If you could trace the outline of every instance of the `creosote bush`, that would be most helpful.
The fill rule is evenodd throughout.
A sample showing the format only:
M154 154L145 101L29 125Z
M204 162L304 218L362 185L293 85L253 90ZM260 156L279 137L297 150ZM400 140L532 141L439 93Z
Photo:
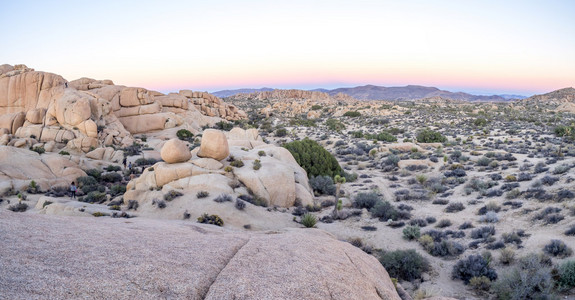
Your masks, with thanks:
M197 218L197 222L200 223L211 224L219 226L223 226L224 225L224 221L217 215L209 215L206 213L204 213L204 214Z
M207 191L200 191L198 192L197 192L196 196L198 199L203 198L205 198L209 196L209 192Z
M419 239L420 235L420 227L418 226L407 226L407 227L403 229L403 237L408 240L410 240Z
M172 201L174 199L183 195L184 194L180 192L175 190L170 190L168 193L163 196L164 200L170 202L168 201Z
M553 299L552 294L553 283L550 270L546 265L542 263L541 257L536 254L532 253L518 260L516 266L500 275L497 281L493 284L492 289L498 299Z
M397 278L402 280L411 281L421 278L422 274L430 270L430 266L427 260L413 249L408 250L399 250L382 253L379 259L380 262L384 267L392 278Z
M368 193L359 193L355 196L353 204L354 207L359 208L365 208L369 209L373 208L376 204L377 203L382 200L380 196L376 193L374 192L370 192Z
M215 198L214 201L220 203L227 202L231 202L233 199L231 195L227 194L221 194Z
M479 255L471 255L464 259L457 262L452 271L452 279L459 279L463 280L465 284L469 284L470 280L474 277L484 276L493 281L497 278L497 274L494 269L489 267L489 261L483 257Z
M328 176L314 176L309 179L310 188L311 187L313 191L320 195L335 195L336 187L332 178Z
M567 257L572 255L572 249L566 245L563 241L555 239L553 239L550 243L544 246L543 251L548 254L553 256L562 258Z

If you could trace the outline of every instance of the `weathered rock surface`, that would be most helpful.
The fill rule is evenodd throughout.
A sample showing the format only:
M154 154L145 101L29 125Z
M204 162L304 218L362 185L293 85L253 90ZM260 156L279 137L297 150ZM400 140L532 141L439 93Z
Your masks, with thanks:
M211 158L219 161L225 159L230 154L229 150L228 141L224 133L218 130L212 129L206 129L203 133L200 148L197 154L199 157L206 158Z
M229 120L237 120L248 117L245 113L234 106L225 103L213 95L189 91L183 91L179 94L164 95L158 92L147 90L143 88L118 86L109 80L98 80L83 78L69 82L67 88L65 79L55 74L35 71L23 65L12 66L3 64L0 68L0 129L21 138L32 137L44 142L51 141L59 143L67 143L68 150L77 150L87 152L100 145L130 146L133 142L132 134L163 130L186 124L199 130L203 125L212 125L222 119Z
M0 248L0 294L7 298L35 298L39 295L49 298L95 298L134 299L153 298L222 299L400 299L387 272L376 259L348 243L338 241L323 231L312 229L298 229L281 232L253 233L232 232L212 225L191 224L187 222L166 222L136 218L131 220L50 216L2 211L0 215L0 235L5 246Z
M188 161L192 156L190 151L186 143L176 138L170 140L165 143L161 150L161 157L165 162L170 164L174 163L178 163Z
M44 191L53 186L67 186L79 176L86 176L85 172L80 169L77 164L72 161L67 157L56 154L45 154L41 155L27 149L22 149L6 146L0 146L0 193L3 193L7 189L13 187L16 191L27 186L33 179Z

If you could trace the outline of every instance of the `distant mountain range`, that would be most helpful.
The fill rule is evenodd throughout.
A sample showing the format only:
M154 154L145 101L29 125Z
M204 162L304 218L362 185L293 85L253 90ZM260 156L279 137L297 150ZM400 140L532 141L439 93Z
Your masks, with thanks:
M415 100L436 97L441 97L446 99L470 101L490 102L488 101L501 102L508 101L514 99L523 99L528 97L517 95L492 95L488 96L480 95L476 95L460 92L452 92L439 89L435 87L428 87L416 85L410 85L402 87L387 87L371 85L367 85L349 88L325 89L315 89L310 91L323 92L333 96L339 93L345 94L359 100ZM253 93L271 91L275 89L269 88L262 88L260 89L248 89L226 90L211 93L217 96L223 98L239 94Z

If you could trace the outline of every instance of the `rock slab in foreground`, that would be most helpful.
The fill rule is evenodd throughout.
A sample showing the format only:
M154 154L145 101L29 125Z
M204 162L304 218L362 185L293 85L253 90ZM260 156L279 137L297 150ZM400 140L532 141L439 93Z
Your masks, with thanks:
M322 231L311 229L299 229L278 233L253 233L233 232L210 225L201 225L187 221L167 221L140 219L123 219L51 216L0 211L0 234L4 246L0 248L0 295L9 299L57 299L81 298L104 299L329 299L400 299L386 271L375 258L346 243L338 241Z

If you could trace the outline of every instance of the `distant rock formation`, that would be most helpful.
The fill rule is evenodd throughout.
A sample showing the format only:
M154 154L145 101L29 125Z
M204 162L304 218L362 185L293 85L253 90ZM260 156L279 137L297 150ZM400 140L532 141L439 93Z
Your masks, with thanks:
M495 101L499 102L508 100L505 98L497 95L487 96L481 96L460 92L451 92L439 89L435 87L428 87L416 85L410 85L403 87L387 87L371 85L367 85L350 88L340 88L328 91L330 95L341 93L346 94L354 98L361 100L415 100L434 97L440 97L453 100L476 101Z
M531 97L521 100L514 102L518 105L535 107L537 108L541 107L545 107L549 108L558 112L562 112L575 113L575 88L570 87L553 91L545 94L539 95L535 95Z
M246 118L246 114L232 105L226 104L220 99L207 93L184 90L177 94L171 93L167 95L142 88L120 86L116 85L110 80L99 80L84 78L68 82L59 75L36 71L23 65L6 65L0 65L0 144L7 144L13 138L32 138L42 143L53 142L64 144L71 150L92 151L95 147L114 145L127 146L133 143L132 134L161 130L186 124L191 128L199 129L206 124L212 124L222 119L231 121Z
M238 94L228 97L233 100L238 99L272 100L300 100L323 101L351 101L355 100L354 98L345 94L341 93L336 93L332 95L323 92L313 91L309 91L294 89L283 90L281 89L276 89L271 91L266 91L244 94Z

